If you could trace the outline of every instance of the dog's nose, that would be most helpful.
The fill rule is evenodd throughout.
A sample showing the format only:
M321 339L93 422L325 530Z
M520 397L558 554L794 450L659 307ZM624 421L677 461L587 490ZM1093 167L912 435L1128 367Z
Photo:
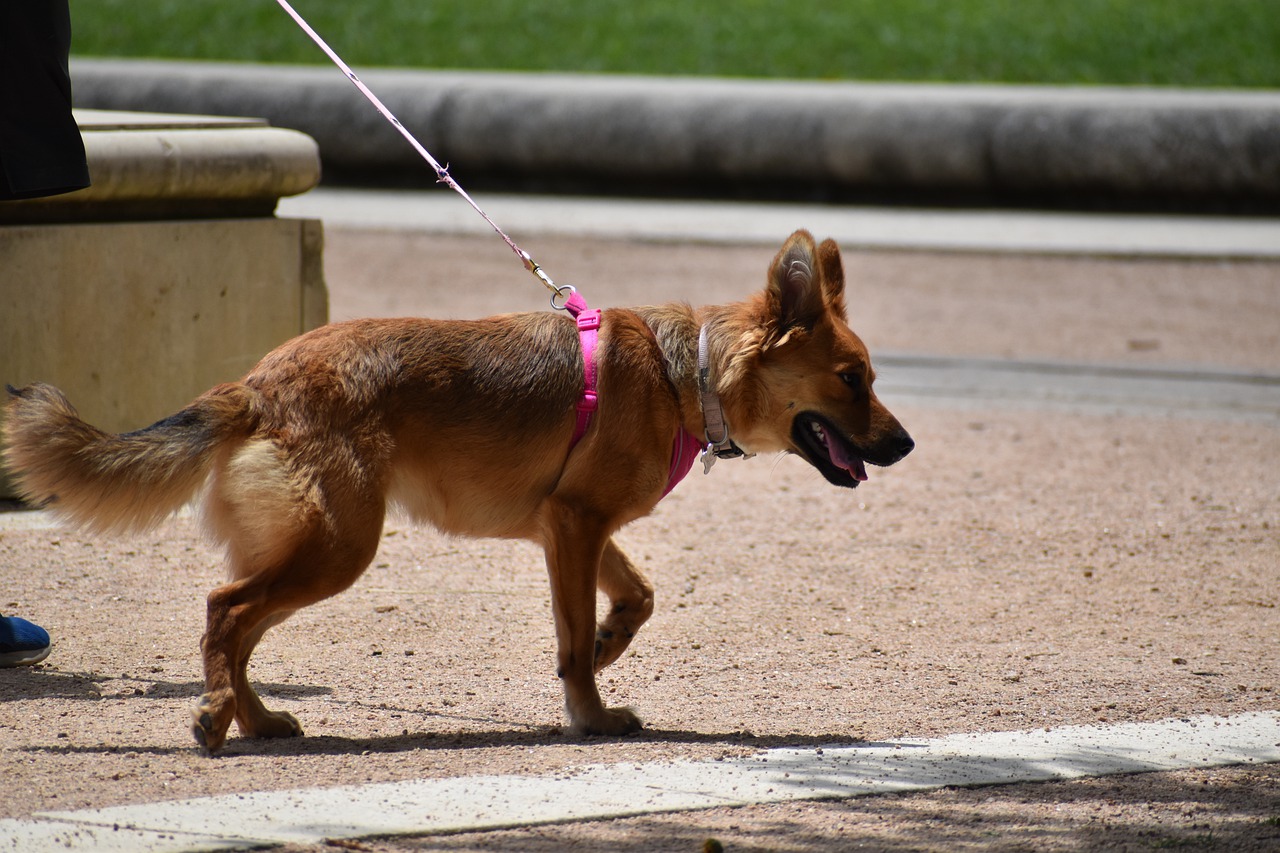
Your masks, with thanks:
M896 461L900 460L910 453L915 448L915 442L905 430L896 438L897 450Z

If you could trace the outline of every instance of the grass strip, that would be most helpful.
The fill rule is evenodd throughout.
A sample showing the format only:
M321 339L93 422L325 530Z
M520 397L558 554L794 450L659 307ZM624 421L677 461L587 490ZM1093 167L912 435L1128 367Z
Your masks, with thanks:
M353 66L659 74L840 80L977 82L1280 88L1280 4L1275 0L808 0L642 0L290 0ZM327 61L272 0L77 0L73 4L74 54L86 56L153 57L319 64Z

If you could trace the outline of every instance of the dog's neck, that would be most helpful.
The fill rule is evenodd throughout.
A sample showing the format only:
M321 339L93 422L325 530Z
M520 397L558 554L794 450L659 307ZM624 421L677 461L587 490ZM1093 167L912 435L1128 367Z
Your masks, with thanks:
M702 436L704 430L697 381L697 348L699 324L691 308L685 304L669 304L633 309L653 335L662 356L665 372L675 396L680 412L681 425L693 435Z
M636 311L654 335L663 357L666 374L677 397L683 428L704 442L709 443L715 456L720 458L742 456L743 452L731 439L728 422L724 416L715 380L721 366L721 359L714 332L718 311L711 307L696 312L685 303L640 309Z

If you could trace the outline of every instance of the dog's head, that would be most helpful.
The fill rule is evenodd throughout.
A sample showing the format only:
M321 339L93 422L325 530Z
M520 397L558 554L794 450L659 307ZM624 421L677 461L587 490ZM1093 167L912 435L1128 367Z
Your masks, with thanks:
M878 399L873 389L875 378L867 348L847 323L843 267L838 246L830 239L818 245L807 231L797 231L790 237L771 263L766 288L749 302L736 306L722 334L734 333L737 340L725 341L730 356L717 383L736 443L749 452L793 452L808 461L832 484L853 488L867 478L865 465L891 466L912 450L915 442Z

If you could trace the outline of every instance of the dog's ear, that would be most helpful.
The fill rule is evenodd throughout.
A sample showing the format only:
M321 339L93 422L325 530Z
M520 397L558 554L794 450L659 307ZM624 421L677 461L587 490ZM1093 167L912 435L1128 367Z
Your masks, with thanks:
M824 312L824 296L821 278L822 272L815 257L817 248L811 234L804 230L796 230L786 242L773 260L770 268L766 292L774 317L778 323L778 334L785 336L787 331L798 326L808 329L815 325Z
M777 335L784 340L789 330L798 327L810 330L826 312L830 312L847 321L845 299L845 277L840 251L834 240L828 239L818 246L809 231L799 230L793 233L772 261L766 293L777 322Z
M828 308L847 323L845 297L845 275L839 248L834 240L826 238L818 248L818 266L821 273L822 290Z

